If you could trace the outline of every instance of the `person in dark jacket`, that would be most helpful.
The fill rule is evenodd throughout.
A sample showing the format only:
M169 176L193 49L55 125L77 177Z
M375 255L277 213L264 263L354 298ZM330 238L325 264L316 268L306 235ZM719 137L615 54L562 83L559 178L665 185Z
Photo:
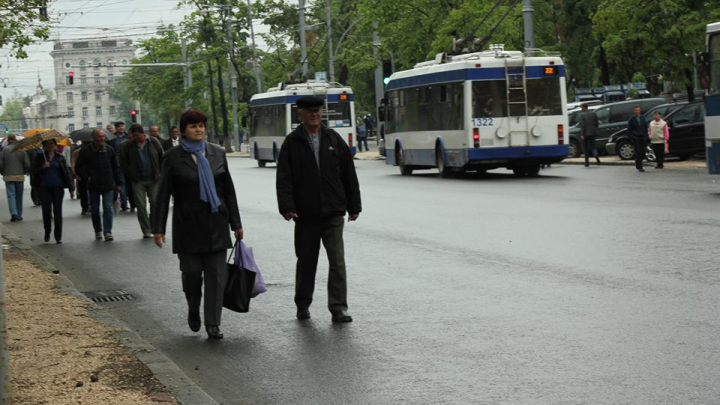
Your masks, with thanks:
M164 151L167 151L173 147L179 145L179 130L176 126L172 126L170 129L170 137L162 141L162 143Z
M633 106L633 116L630 117L627 129L630 135L633 137L635 149L635 161L636 169L641 172L644 172L643 163L646 153L648 138L648 124L645 117L641 113L641 109L639 105Z
M166 227L171 195L174 199L172 230L172 250L179 258L183 289L188 305L188 325L193 332L199 331L201 325L200 310L202 295L203 275L205 283L204 317L206 331L209 339L222 339L223 335L219 328L223 306L224 290L228 275L226 264L227 250L233 246L229 230L233 231L236 239L243 239L243 232L235 190L224 149L219 146L205 141L205 125L208 119L202 112L190 109L180 117L180 131L182 135L180 145L169 150L164 157L156 201L156 213L152 219L155 244L161 248L165 242Z
M361 200L358 180L350 150L339 134L321 124L323 98L304 96L297 101L302 124L287 136L281 148L277 166L276 187L279 211L284 218L295 222L294 243L297 260L296 271L295 301L297 308L297 319L310 319L309 308L312 302L321 240L326 249L329 263L328 296L328 306L334 322L352 322L352 317L348 314L346 270L344 256L343 225L345 213L349 213L348 222L357 220L361 210Z
M82 149L76 162L75 171L86 184L89 192L93 225L95 232L95 237L98 241L104 237L107 242L115 239L112 234L113 218L112 204L114 197L114 193L119 192L122 183L120 167L114 149L105 143L105 135L101 128L96 128L92 135L92 144ZM100 201L102 197L103 215L101 223L100 215Z
M600 159L599 159L595 144L598 133L598 126L599 128L598 117L594 111L590 111L587 104L581 104L582 113L580 123L580 137L583 142L583 146L585 159L585 167L589 167L589 155L593 155L595 158L598 165L600 165Z
M38 177L38 184L39 188L38 192L42 206L42 213L44 228L44 241L49 242L52 229L52 223L54 218L54 237L57 244L62 243L62 203L64 195L64 189L68 188L72 194L75 190L73 177L68 166L65 158L62 154L56 153L57 143L55 139L50 139L43 142L44 153L37 154L33 163L32 170L33 174Z
M114 196L115 199L120 201L121 210L124 211L130 210L132 213L135 209L135 204L133 198L132 184L128 178L123 174L121 174L122 183L120 192ZM107 142L113 149L118 159L120 158L122 148L130 139L128 132L125 129L125 124L122 120L115 122L115 138Z
M127 180L132 184L131 189L133 193L132 197L137 208L137 216L144 238L152 238L151 219L155 212L155 203L164 151L159 140L153 136L148 137L144 132L142 125L135 123L130 128L131 138L119 152L121 168ZM150 207L150 218L147 211L148 200Z

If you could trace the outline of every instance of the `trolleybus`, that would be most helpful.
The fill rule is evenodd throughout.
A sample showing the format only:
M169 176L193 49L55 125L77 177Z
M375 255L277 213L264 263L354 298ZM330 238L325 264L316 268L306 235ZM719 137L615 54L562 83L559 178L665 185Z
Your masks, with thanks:
M279 152L285 137L300 124L296 103L299 98L309 95L317 96L325 99L325 105L323 115L323 124L339 133L349 146L352 154L356 154L356 148L354 144L355 128L354 96L351 88L335 83L316 82L311 80L304 83L284 84L271 88L266 92L253 95L250 101L250 127L249 148L250 156L257 161L259 167L263 167L269 162L277 162Z
M435 60L416 64L413 69L394 73L388 82L381 112L385 121L386 163L400 167L401 174L408 175L417 169L437 168L444 178L455 172L501 168L511 169L516 175L529 176L537 175L541 165L559 162L569 155L565 137L568 126L565 68L559 54L533 50L533 57L518 51L505 51L503 45L492 45L488 51L453 56L438 54Z
M707 25L707 52L705 56L705 66L703 66L702 78L703 86L706 92L705 97L705 126L706 148L706 158L709 174L720 174L720 21L712 24Z

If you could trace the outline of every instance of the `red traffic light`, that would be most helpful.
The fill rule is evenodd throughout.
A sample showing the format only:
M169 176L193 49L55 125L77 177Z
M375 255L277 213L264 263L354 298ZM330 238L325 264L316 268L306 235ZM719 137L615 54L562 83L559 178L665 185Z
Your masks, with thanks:
M68 84L70 85L74 84L74 72L69 72L68 75Z
M68 75L68 77L74 77L74 72L69 72Z
M137 115L137 111L135 110L131 110L131 112L130 112L132 116L133 116Z

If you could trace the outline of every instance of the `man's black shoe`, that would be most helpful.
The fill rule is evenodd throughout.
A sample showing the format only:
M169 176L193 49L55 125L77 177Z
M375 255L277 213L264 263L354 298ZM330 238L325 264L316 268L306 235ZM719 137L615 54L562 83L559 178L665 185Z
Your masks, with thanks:
M637 168L637 170L641 172L645 172L646 171L642 168Z
M311 315L309 309L305 308L306 309L298 309L297 312L296 317L297 315L297 319L301 320L310 319L311 317Z
M220 331L218 326L214 326L206 325L206 331L208 335L208 339L223 339L224 336Z
M192 332L197 332L200 330L201 324L201 319L198 311L198 313L189 312L188 315L188 324Z
M12 215L11 218L11 222L15 222L18 221L18 217L16 215Z
M353 322L352 321L352 317L348 314L347 310L338 310L334 311L331 311L332 315L332 322L337 323Z
M22 216L18 216L17 219L17 221L22 221L23 219L23 217Z

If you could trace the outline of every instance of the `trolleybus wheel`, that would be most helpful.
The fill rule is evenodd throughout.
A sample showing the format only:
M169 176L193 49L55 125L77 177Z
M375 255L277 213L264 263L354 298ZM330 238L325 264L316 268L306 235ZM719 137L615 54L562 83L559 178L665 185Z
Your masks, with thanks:
M444 157L442 151L440 147L436 147L436 162L439 173L442 178L450 178L453 173L450 168L445 165Z
M514 174L515 175L519 177L534 177L538 175L540 170L540 166L538 165L533 165L529 166L525 166L512 169Z
M412 174L413 170L411 167L404 164L403 153L402 149L396 148L396 160L398 167L399 165L401 175L406 176L408 176Z
M623 160L631 160L635 158L635 146L631 142L627 141L621 141L617 146L617 153L619 157Z
M262 160L257 159L259 160L257 160L258 167L262 168L266 167L266 161Z
M572 158L579 157L581 156L582 150L580 145L578 141L573 139L571 139L569 143L569 151L568 156Z

